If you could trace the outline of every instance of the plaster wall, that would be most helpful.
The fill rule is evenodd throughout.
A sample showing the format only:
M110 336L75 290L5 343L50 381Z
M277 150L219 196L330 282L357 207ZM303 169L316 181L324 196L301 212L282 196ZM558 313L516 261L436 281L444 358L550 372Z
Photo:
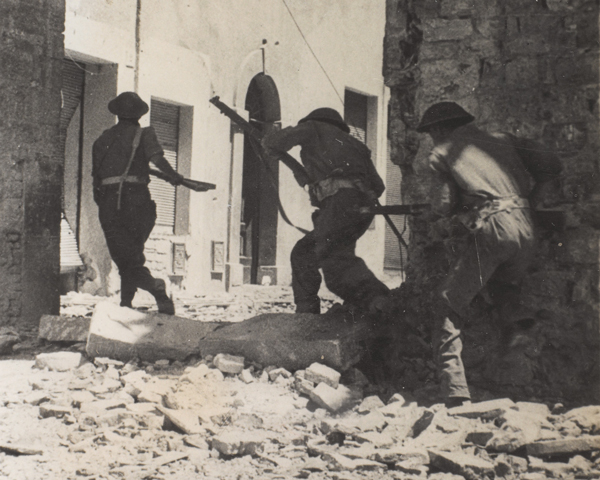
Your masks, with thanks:
M263 71L273 77L280 95L283 127L294 124L314 108L329 106L343 112L342 98L346 87L374 98L375 111L373 148L378 169L385 179L385 88L381 71L385 5L383 0L353 0L351 9L346 1L312 2L288 0L287 4L327 74L322 70L297 29L284 3L279 0L262 0L209 2L174 0L141 0L139 12L135 0L112 2L85 0L67 0L65 42L68 49L115 64L118 70L117 91L134 90L137 81L138 92L147 102L152 97L193 107L192 157L191 177L217 184L217 189L206 193L191 193L189 234L178 238L156 228L149 246L150 268L165 275L169 274L169 241L185 242L188 256L187 272L182 287L190 291L224 287L224 281L211 279L211 242L234 240L239 224L239 210L241 178L241 155L232 135L230 121L207 101L218 94L225 103L242 110L248 85L254 76ZM296 185L290 172L283 166L280 170L280 196L289 216L298 226L310 228L310 207L306 193ZM359 243L358 252L378 275L383 269L383 219L377 218L375 229L369 231ZM277 263L279 284L290 284L289 253L300 234L280 219L278 224ZM239 250L231 243L229 262L236 263ZM139 27L139 46L136 54L136 14Z

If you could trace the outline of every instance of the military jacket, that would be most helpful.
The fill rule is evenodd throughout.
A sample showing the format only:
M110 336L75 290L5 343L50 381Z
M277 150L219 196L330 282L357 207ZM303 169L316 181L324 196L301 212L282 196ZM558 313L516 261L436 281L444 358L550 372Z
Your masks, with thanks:
M346 133L336 126L323 122L310 120L268 135L262 143L267 149L285 152L296 146L301 146L300 157L309 177L314 184L331 177L354 178L365 180L372 191L378 196L382 193L385 187L375 168L371 159L371 153L367 146L357 139Z
M114 126L104 131L100 137L95 141L92 151L93 165L92 174L96 183L102 179L122 175L127 167L133 146L134 137L139 125L127 122L120 122ZM152 126L142 129L142 135L131 166L128 175L149 178L149 163L152 158L162 158L164 153Z

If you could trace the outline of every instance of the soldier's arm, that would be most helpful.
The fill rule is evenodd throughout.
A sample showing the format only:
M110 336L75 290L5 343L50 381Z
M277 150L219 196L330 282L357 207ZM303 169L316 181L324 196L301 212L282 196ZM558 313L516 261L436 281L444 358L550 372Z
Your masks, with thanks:
M458 188L448 168L441 155L434 150L429 157L429 163L430 167L434 173L434 178L433 187L431 191L431 197L432 211L438 215L449 216L454 213L458 204Z
M288 127L278 131L274 131L266 135L263 139L261 143L266 152L269 153L286 152L296 146L301 146L310 142L313 138L315 133L309 122L305 122L293 127Z
M524 166L536 182L529 196L530 202L534 208L541 208L554 205L560 201L560 175L562 172L562 165L558 156L552 151L539 143L529 139L518 138L511 136L515 148Z
M93 191L93 195L94 201L98 204L101 199L102 195L101 188L101 179L98 172L99 168L100 159L106 154L106 147L103 148L98 142L94 142L92 149L92 173Z

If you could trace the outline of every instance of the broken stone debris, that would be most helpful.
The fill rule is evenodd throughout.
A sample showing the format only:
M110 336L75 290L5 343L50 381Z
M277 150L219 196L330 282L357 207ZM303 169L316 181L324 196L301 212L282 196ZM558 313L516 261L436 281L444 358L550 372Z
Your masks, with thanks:
M549 410L535 404L519 405L506 400L475 403L462 410L447 409L440 404L426 409L397 397L386 405L377 395L363 397L358 389L339 383L336 389L324 381L317 384L306 379L306 372L292 372L276 367L260 369L239 357L235 362L237 374L228 371L225 378L218 366L227 355L218 355L187 366L177 374L149 374L132 363L97 361L97 366L87 363L71 370L73 380L65 384L71 387L83 377L100 388L67 391L39 403L39 417L53 419L73 431L66 444L73 453L84 455L95 453L109 444L124 445L138 437L140 445L166 443L143 462L121 464L118 471L131 475L166 468L193 468L195 473L208 473L213 462L227 462L233 468L237 461L256 471L254 477L278 475L287 478L308 476L312 472L343 472L347 475L373 472L381 478L405 478L399 475L438 478L526 478L533 475L561 476L600 474L598 455L600 436L590 435L569 438L560 433L563 423L572 423L583 414L574 410L561 415L550 415ZM259 387L275 389L272 397L288 398L292 414L273 421L266 420L273 410L272 405L249 404L241 392ZM500 452L490 441L501 433L529 426L521 442L527 439L527 458ZM312 412L293 398L297 394L310 397L324 409ZM313 390L307 394L296 390L298 379L314 384ZM561 440L545 440L544 430L554 432ZM120 388L103 388L108 381L118 381ZM249 374L254 381L249 386L243 378ZM266 384L254 382L266 374ZM281 384L280 379L293 379L293 383ZM562 462L552 460L558 456L568 457ZM312 370L327 371L316 364ZM32 409L33 403L22 403Z
M36 355L35 367L41 369L46 368L50 370L62 372L71 370L80 366L83 359L81 353L63 351L63 352L48 353Z
M213 360L213 364L223 373L237 374L241 373L244 369L244 358L242 357L220 353L215 356Z
M335 370L320 363L314 362L305 371L305 379L316 384L324 383L335 389L338 387L341 374Z

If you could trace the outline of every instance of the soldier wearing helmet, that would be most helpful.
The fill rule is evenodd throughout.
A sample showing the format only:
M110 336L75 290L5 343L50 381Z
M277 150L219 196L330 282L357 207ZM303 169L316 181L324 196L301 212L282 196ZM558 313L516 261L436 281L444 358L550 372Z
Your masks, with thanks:
M361 207L372 206L385 189L383 182L374 167L369 149L362 142L350 135L350 129L336 110L329 108L318 108L300 120L297 125L269 134L263 141L263 147L276 157L278 152L286 152L295 146L301 146L301 159L311 183L310 188L312 203L318 208L313 215L314 229L297 242L291 253L292 284L297 313L320 313L320 300L318 294L322 279L319 269L323 269L323 275L328 289L343 299L345 303L376 314L385 308L389 290L369 269L363 260L355 255L356 242L365 233L373 219L373 215L359 212Z
M175 171L164 157L164 153L152 127L141 128L138 119L149 111L149 106L135 92L124 92L109 102L108 110L119 118L118 124L104 131L94 144L92 152L94 197L99 209L99 220L105 236L110 255L118 268L121 279L121 306L131 307L134 296L138 288L148 291L155 297L159 312L174 315L174 304L167 294L164 280L154 278L145 265L144 246L154 226L156 218L156 205L152 200L148 189L149 177L149 163L151 162L172 178L171 182L174 186L180 184L183 177Z
M433 105L426 110L416 131L429 134L434 144L428 161L438 180L433 196L433 209L455 236L459 230L466 235L464 246L452 264L445 279L435 292L433 337L440 375L442 394L449 406L459 405L470 398L462 360L461 325L466 310L473 299L485 285L498 309L503 333L503 346L510 348L518 338L517 332L532 326L536 314L525 306L520 297L521 282L533 257L537 237L530 208L539 206L543 191L556 180L561 171L560 159L545 147L530 140L518 138L510 134L487 134L472 124L474 117L454 102L442 102Z

